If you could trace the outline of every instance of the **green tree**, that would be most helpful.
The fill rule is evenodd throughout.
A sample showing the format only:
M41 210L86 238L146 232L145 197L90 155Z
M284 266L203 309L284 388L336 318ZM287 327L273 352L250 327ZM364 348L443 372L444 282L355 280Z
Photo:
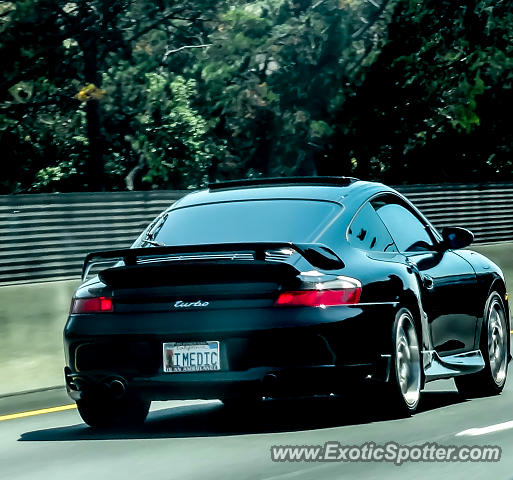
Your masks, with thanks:
M382 179L390 183L510 179L513 172L510 108L512 104L513 8L511 2L484 0L264 0L220 2L185 0L177 4L168 0L84 0L76 1L22 0L15 2L0 1L0 53L4 60L0 78L0 147L3 153L0 193L30 191L165 188L195 188L210 180L258 175L339 174Z
M141 157L148 168L143 180L154 186L162 186L175 188L196 187L206 182L211 157L206 139L207 123L191 106L191 100L196 94L196 84L194 80L186 80L180 76L171 79L169 73L149 73L146 75L148 82L145 111L136 117L140 124L139 135L133 141L133 149L140 152Z
M346 129L344 155L353 159L356 173L362 177L381 178L390 183L409 182L479 181L511 179L513 173L511 155L512 133L509 109L512 103L513 4L486 0L450 1L429 0L422 2L403 0L396 4L388 29L387 42L370 68L362 85L358 87L352 100L339 111L337 123Z
M162 31L169 44L179 44L192 38L200 32L211 9L208 2L182 2L178 5L168 1L151 2L140 0L131 1L83 0L78 2L39 0L23 0L15 3L0 2L0 17L2 21L2 36L0 40L0 55L6 60L0 78L0 146L8 147L9 155L5 160L7 174L1 185L4 191L22 191L28 188L41 188L56 182L62 187L67 180L71 188L97 190L105 189L104 161L113 166L118 178L107 180L107 188L120 188L118 159L124 155L130 142L124 137L131 134L130 126L136 124L135 112L128 113L134 118L114 119L106 117L103 111L109 102L107 92L101 85L110 67L126 66L138 74L135 84L143 85L147 66L141 60L140 49L151 48L152 36ZM154 68L162 63L155 53L145 62ZM23 165L18 161L23 157Z
M201 79L205 85L208 110L207 117L218 118L221 133L230 143L230 154L224 164L218 165L221 174L228 168L228 175L264 174L269 175L311 174L323 168L323 164L331 160L334 113L343 105L363 76L363 71L378 53L384 39L383 35L391 5L387 0L381 2L332 0L291 2L287 0L275 1L260 0L253 2L237 2L222 16L219 28L208 37L213 46L209 51L206 64L201 63Z

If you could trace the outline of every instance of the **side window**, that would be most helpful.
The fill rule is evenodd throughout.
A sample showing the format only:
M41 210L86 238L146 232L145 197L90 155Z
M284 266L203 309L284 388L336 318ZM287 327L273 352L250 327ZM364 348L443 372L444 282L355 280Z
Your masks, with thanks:
M377 215L373 207L367 202L353 220L348 230L348 239L351 245L357 248L370 251L387 252L398 252L390 235L380 219Z
M400 252L409 252L428 251L433 250L433 241L420 220L409 210L403 206L397 203L387 203L379 200L373 203L374 208L393 238Z

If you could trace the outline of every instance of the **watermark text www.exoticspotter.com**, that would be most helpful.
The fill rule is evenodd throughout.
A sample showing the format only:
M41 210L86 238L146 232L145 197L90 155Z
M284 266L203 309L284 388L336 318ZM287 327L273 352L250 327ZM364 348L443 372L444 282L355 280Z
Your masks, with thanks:
M271 459L275 462L387 462L399 465L408 462L496 462L500 461L502 450L500 446L448 446L435 443L425 443L421 445L401 445L394 442L390 442L380 445L373 442L369 442L362 445L343 445L336 441L331 441L321 445L275 445L271 447Z

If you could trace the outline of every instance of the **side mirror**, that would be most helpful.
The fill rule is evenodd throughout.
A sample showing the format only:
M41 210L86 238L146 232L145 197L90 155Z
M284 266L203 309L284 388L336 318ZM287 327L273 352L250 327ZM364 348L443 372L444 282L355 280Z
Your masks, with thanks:
M443 227L441 232L443 239L443 249L460 249L469 246L473 242L474 238L474 234L470 230L460 227Z

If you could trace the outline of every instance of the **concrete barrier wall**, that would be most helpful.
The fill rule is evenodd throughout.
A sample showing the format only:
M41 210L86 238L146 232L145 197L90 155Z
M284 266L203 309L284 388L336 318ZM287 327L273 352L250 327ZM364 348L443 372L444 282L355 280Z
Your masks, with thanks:
M64 364L62 340L62 332L69 308L71 296L80 280L63 281L17 285L0 287L0 395L22 391L64 385L63 368ZM473 249L488 256L505 270L509 289L513 288L513 242L499 244L474 246Z
M0 287L0 395L15 392L59 385L63 384L63 356L62 333L70 305L70 300L74 290L80 282L79 280L39 283Z

